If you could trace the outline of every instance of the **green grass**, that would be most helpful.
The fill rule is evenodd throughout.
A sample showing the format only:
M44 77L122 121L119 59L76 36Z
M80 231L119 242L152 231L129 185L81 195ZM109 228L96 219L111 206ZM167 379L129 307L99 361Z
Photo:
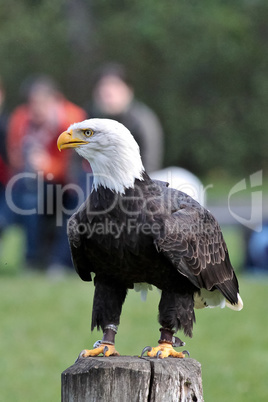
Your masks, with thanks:
M60 373L72 364L82 349L91 347L96 340L101 338L101 334L96 331L90 333L90 324L93 294L94 289L92 284L82 282L76 275L71 275L60 282L51 282L43 275L39 274L28 276L22 274L24 237L18 228L10 228L4 235L1 244L0 277L0 315L1 319L0 340L0 400L6 402L34 402L60 401ZM254 279L240 276L240 287L245 306L241 312L237 313L227 309L206 309L196 313L197 322L192 340L179 334L187 343L186 347L194 358L201 362L202 366L204 395L206 402L233 402L266 401L268 393L267 371L268 363L268 329L266 299L268 291L268 278ZM159 337L159 325L157 321L157 308L159 300L159 291L149 292L147 302L143 303L136 292L130 291L123 309L120 328L116 341L120 354L139 355L144 346L157 344ZM223 229L233 265L241 271L244 255L244 247L240 229L225 227Z
M102 336L95 331L90 334L90 320L94 285L82 282L77 276L72 275L60 282L52 282L42 275L25 276L21 275L1 276L0 289L1 322L0 363L0 400L5 402L60 401L60 373L72 364L81 350L89 347ZM242 278L240 279L241 293L246 307L239 313L226 309L208 309L197 312L197 323L194 329L194 338L185 340L192 357L200 361L202 365L204 396L206 402L225 401L245 402L250 401L265 401L268 394L267 369L268 365L268 333L266 298L268 287L268 281ZM159 337L159 325L156 318L159 294L156 290L148 294L147 302L143 303L136 292L130 291L123 309L120 328L117 338L117 348L121 354L138 355L145 345L156 345Z

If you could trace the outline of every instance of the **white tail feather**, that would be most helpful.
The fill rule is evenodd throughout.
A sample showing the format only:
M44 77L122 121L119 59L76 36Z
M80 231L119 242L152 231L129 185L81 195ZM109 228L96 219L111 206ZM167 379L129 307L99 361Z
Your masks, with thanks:
M220 291L219 290L209 291L203 288L197 293L195 293L194 298L194 308L199 309L207 307L211 308L218 307L224 308L225 306L235 311L240 311L243 307L243 302L239 294L237 294L238 300L237 304L232 304L226 299L224 297Z
M237 294L238 300L239 301L235 304L231 304L227 299L226 302L226 307L227 307L235 311L239 311L242 310L243 306L243 302L239 294Z
M153 289L152 285L148 284L144 282L140 283L134 283L134 290L137 292L141 292L141 299L142 301L146 301L148 290L153 290Z

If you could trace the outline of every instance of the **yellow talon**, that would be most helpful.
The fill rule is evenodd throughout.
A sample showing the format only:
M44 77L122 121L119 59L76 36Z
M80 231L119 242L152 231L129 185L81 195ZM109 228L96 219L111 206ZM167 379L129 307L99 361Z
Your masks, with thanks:
M111 356L119 356L119 354L116 350L114 345L106 344L104 343L99 346L98 347L91 350L84 350L80 353L79 358L82 357L91 357L98 356L101 354L102 354L106 357Z
M171 344L163 342L159 346L151 348L152 349L147 351L147 355L150 357L154 357L165 358L169 356L175 357L178 358L184 358L185 356L185 354L181 352L176 352L172 346Z

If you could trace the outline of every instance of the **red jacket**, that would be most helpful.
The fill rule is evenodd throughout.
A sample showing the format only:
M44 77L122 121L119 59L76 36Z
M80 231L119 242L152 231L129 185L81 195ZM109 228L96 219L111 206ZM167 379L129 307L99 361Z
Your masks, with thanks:
M7 183L9 178L9 169L7 165L5 163L2 157L0 155L0 182L4 187Z
M86 117L86 112L81 108L72 103L66 99L62 99L60 110L57 117L57 127L52 133L51 131L45 145L45 150L49 157L45 164L41 167L45 178L47 174L53 174L55 182L62 183L66 182L66 177L68 170L68 163L71 156L71 152L66 151L59 154L57 147L57 139L60 133L68 128L72 124L84 120ZM20 106L15 109L10 118L7 136L7 150L10 163L14 173L25 170L25 159L23 151L23 142L27 134L30 122L30 114L28 105L25 104Z

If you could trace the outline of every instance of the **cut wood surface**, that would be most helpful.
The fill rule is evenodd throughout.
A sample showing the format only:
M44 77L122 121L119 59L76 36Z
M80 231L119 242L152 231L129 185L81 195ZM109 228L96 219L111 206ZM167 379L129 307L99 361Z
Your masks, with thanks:
M144 358L125 356L117 357L92 357L82 358L77 362L62 373L62 402L135 402L154 402L203 401L201 370L201 364L194 359L188 358L183 359L169 358L162 359L150 358Z

